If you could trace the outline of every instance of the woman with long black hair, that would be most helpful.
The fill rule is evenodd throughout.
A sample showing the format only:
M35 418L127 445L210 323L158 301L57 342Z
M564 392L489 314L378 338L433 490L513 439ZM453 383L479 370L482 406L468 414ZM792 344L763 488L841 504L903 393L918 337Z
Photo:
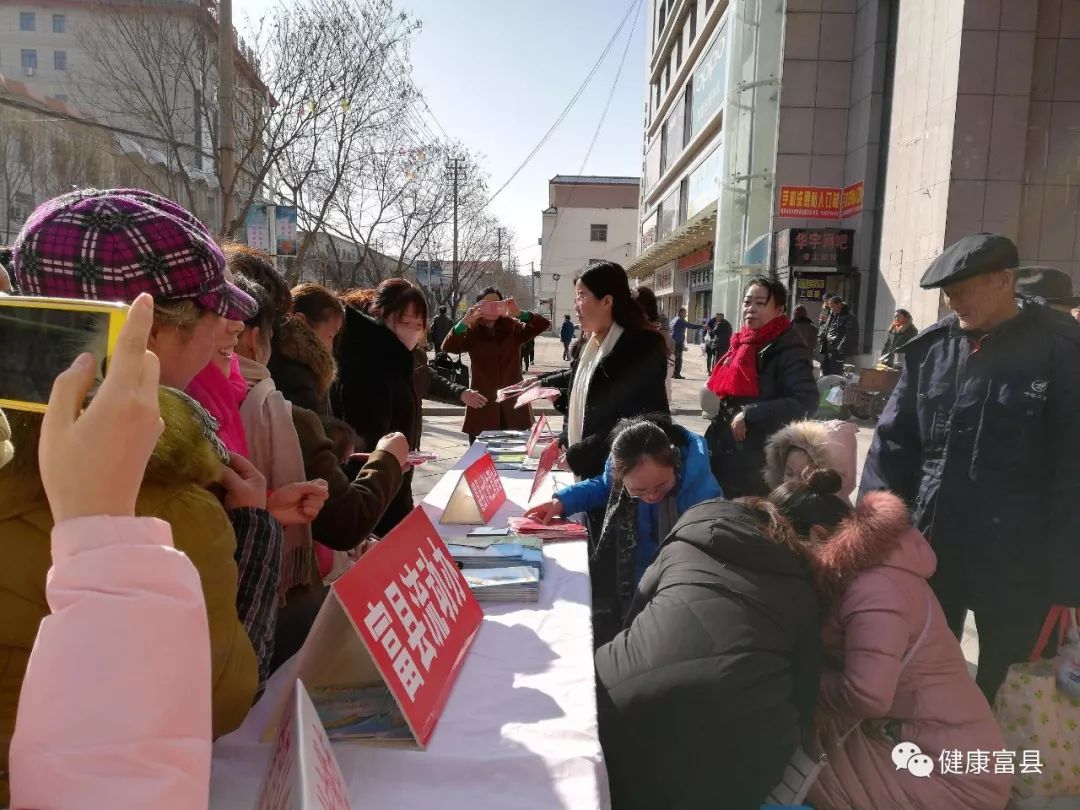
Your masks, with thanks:
M578 479L591 478L603 473L609 449L609 436L619 420L649 413L670 413L665 385L668 351L664 338L657 327L649 321L631 294L627 274L621 266L612 262L599 262L586 269L576 280L575 309L583 331L592 335L569 370L544 375L543 385L564 389L564 395L555 405L567 415L562 442L567 448L566 461Z
M337 355L339 374L332 396L333 411L356 431L361 441L358 450L372 452L382 437L390 433L403 433L413 451L419 448L422 429L421 393L416 384L414 351L427 329L427 303L422 291L405 279L394 278L383 281L375 291L355 291L345 295L345 318ZM384 536L412 511L412 468L405 471L400 488L373 533Z

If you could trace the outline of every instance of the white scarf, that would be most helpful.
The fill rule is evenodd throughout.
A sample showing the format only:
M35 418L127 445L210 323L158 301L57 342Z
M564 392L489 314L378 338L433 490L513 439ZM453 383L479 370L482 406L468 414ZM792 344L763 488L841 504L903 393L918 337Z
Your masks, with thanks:
M620 325L613 323L602 343L598 343L595 334L582 349L581 356L570 394L569 410L568 439L571 447L583 439L583 425L588 392L592 377L601 360L612 350L624 331Z

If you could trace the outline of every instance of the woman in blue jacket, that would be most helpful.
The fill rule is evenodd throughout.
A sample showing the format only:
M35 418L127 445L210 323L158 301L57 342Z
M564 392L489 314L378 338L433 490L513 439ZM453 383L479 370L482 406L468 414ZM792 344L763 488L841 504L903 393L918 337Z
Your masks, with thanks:
M702 501L722 497L721 489L711 471L705 439L672 423L666 415L650 415L620 421L612 434L611 450L602 474L557 491L552 500L528 510L527 516L546 523L555 517L605 509L603 526L590 552L593 598L594 643L598 646L611 639L621 629L638 581L657 553L660 543L685 511Z

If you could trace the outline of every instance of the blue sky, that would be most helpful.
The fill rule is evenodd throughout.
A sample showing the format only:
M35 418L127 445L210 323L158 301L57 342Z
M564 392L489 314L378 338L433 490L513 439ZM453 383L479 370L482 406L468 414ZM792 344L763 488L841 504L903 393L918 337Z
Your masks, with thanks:
M502 185L553 123L589 71L625 14L631 0L397 0L397 5L418 17L424 25L414 38L411 51L415 79L435 115L448 133L483 155L493 191ZM540 262L537 242L541 227L541 211L547 206L547 182L553 175L578 173L614 79L628 32L625 28L591 83L554 135L506 190L492 204L492 212L515 231L520 260ZM640 175L645 59L643 4L612 104L584 173ZM259 15L277 0L234 0L237 26L242 28L242 15Z

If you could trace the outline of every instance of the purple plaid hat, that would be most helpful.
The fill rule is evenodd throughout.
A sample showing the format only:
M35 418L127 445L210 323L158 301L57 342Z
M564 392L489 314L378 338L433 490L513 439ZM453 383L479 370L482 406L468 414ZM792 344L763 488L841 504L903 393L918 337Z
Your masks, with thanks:
M209 231L198 219L176 203L143 190L127 189L104 190L84 189L63 195L40 205L27 220L13 247L13 274L19 288L26 294L74 299L131 302L142 292L150 293L157 302L193 300L206 309L231 320L245 321L257 312L256 301L224 278L225 257Z

